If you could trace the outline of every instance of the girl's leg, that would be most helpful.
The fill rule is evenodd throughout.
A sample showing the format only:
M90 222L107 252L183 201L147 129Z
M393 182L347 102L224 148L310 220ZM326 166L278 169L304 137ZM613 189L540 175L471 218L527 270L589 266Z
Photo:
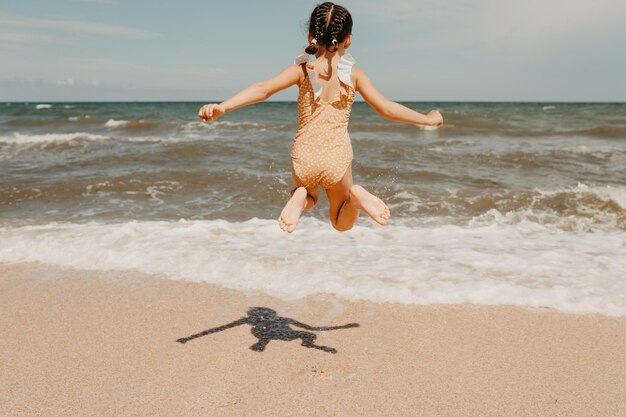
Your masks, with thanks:
M302 184L300 180L295 176L292 169L292 176L294 187L291 193L291 197L283 209L278 220L280 228L284 231L291 233L294 231L302 212L310 210L316 205L319 198L317 187L307 189Z
M360 212L359 208L350 203L350 189L352 185L352 170L350 165L341 181L330 188L325 190L329 204L329 218L333 227L339 231L346 231L352 228Z
M352 228L359 214L360 210L364 211L379 224L384 225L390 216L389 208L377 197L369 193L361 186L352 184L352 171L350 165L341 181L326 191L329 202L329 217L334 228L339 231L346 231Z

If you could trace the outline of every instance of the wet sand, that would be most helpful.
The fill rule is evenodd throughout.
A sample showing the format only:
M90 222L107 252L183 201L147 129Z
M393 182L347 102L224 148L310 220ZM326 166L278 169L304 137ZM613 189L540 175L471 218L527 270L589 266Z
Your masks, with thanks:
M34 264L0 265L0 415L5 416L250 416L382 416L626 416L626 317L561 314L548 309L531 309L506 306L434 305L427 306L349 302L327 294L288 302L257 293L244 293L207 284L167 280L130 271L108 272L69 270ZM336 348L336 354L301 346L300 341L270 340L262 353L249 348L259 341L246 323L180 344L175 340L243 318L251 306L269 307L281 315L312 326L337 326L357 322L360 327L308 332L317 334L316 344Z

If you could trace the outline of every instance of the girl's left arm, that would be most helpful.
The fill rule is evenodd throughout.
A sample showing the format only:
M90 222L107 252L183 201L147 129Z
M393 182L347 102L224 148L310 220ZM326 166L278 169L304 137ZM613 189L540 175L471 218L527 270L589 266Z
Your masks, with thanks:
M213 120L226 113L244 106L260 102L265 100L274 94L295 84L299 83L302 72L300 65L295 64L286 68L278 74L270 79L252 84L226 100L219 104L206 104L199 110L198 115L205 123Z
M365 73L359 68L356 67L352 69L356 79L356 90L362 95L366 102L372 106L382 117L394 121L420 125L438 126L443 124L443 118L441 114L438 110L433 110L424 115L398 103L389 100L378 91Z

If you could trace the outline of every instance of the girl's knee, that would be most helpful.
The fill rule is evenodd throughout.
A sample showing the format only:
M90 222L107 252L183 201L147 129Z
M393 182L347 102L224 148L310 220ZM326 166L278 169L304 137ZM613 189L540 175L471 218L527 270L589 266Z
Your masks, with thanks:
M347 224L341 225L335 222L331 222L332 225L334 229L340 232L344 232L350 230L351 228L352 230L353 224Z

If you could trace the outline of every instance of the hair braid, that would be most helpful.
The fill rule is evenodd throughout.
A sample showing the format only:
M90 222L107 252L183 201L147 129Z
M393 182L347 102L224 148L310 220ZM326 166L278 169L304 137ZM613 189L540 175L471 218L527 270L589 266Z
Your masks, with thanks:
M338 49L339 37L345 23L346 17L346 10L342 8L337 8L333 16L332 23L330 26L330 31L329 35L330 43L329 50L330 52L334 52ZM332 51L330 49L332 47Z
M332 8L333 4L329 2L327 2L317 6L312 13L309 25L309 33L313 36L313 40L305 50L309 54L316 54L319 48L318 45L323 43L326 29L326 18L330 9Z
M339 5L336 5L331 2L326 2L316 6L311 15L309 22L309 33L313 39L305 50L309 54L316 54L320 45L324 45L329 52L333 52L337 51L339 43L343 42L347 36L351 34L352 28L352 19L350 14L347 9Z
M326 14L325 19L325 32L327 33L332 21L333 17L333 11L335 7L335 5L331 3L330 2L330 7Z

